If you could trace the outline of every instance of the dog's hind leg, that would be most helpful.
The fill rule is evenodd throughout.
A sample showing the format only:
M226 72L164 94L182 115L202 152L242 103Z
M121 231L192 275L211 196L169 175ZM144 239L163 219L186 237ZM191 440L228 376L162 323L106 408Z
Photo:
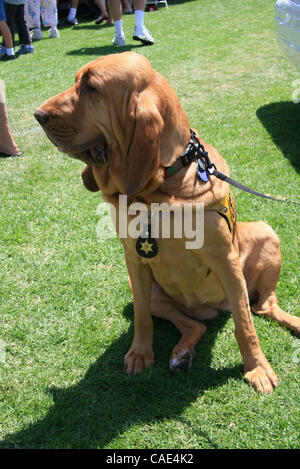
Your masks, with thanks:
M258 293L258 302L252 306L252 311L256 314L265 316L276 321L282 325L293 330L298 334L300 334L300 317L294 316L282 310L279 306L276 296L275 289L280 267L278 268L274 267L270 267L264 271L259 280Z
M281 258L279 238L269 225L263 222L254 222L250 223L239 223L238 226L240 255L243 265L243 269L250 295L255 292L258 296L258 300L251 308L254 313L259 315L263 315L278 322L282 325L291 329L300 335L300 318L292 315L282 310L278 305L276 294L276 286L279 276L281 265Z
M171 321L179 330L182 336L179 342L173 349L170 360L170 368L177 371L190 368L195 354L194 348L207 329L204 325L180 312L165 293L161 289L153 280L151 300L151 314L158 317Z

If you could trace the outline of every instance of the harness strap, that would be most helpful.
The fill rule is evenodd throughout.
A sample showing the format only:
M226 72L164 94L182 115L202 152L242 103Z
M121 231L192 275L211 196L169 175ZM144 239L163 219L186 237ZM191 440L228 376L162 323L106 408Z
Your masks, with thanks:
M224 218L232 235L232 242L234 241L236 229L237 215L237 209L234 197L230 190L225 196L219 203L214 205L208 209L205 209L205 211L213 211L217 213Z

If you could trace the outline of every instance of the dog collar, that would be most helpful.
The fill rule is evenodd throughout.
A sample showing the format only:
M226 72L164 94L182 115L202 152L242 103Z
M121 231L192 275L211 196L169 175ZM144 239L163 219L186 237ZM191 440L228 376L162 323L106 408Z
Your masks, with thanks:
M182 154L181 154L171 166L165 168L164 173L164 177L165 179L175 174L184 167L189 166L193 161L197 161L197 173L199 177L203 182L208 182L210 175L214 173L215 168L214 164L210 160L208 154L205 150L203 145L200 142L194 130L190 128L191 136L188 146Z

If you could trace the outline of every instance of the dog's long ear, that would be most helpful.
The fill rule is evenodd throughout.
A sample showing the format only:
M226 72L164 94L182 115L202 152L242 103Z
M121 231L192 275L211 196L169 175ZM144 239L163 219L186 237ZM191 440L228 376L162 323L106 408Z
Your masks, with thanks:
M158 167L160 159L160 147L161 135L163 127L163 120L154 100L151 100L150 96L141 96L138 98L134 121L134 128L133 135L129 149L128 156L128 163L126 185L126 194L130 196L134 195L141 191L147 184L155 172Z
M85 187L92 192L96 192L99 191L99 188L97 184L93 174L92 167L91 167L87 165L83 171L82 172L81 176Z

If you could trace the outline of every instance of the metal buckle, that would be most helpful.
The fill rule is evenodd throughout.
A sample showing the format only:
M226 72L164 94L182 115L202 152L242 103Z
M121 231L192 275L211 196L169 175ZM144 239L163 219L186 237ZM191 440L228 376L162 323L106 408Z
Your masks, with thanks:
M184 167L188 166L193 160L194 158L195 151L194 147L190 143L185 151L180 157L181 162Z
M188 154L185 154L180 156L181 162L184 167L188 166L189 162Z
M204 147L200 142L195 132L191 129L191 140L193 141L193 145L197 154L197 159L201 158L203 163L206 167L208 170L214 166L211 162L207 152L206 152ZM214 172L209 171L211 175Z

